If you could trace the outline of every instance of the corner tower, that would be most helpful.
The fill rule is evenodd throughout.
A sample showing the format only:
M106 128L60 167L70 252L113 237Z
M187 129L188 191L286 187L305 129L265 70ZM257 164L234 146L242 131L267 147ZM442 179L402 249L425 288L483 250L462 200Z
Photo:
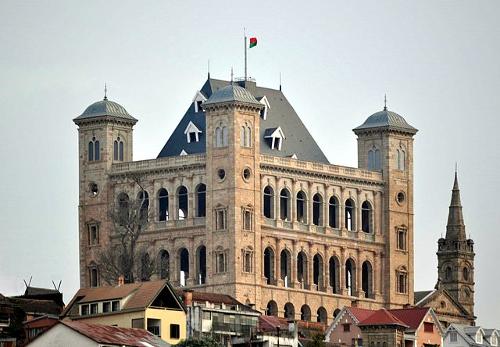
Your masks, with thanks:
M80 287L100 286L100 282L96 259L97 253L102 245L107 242L109 233L112 227L108 217L108 210L113 204L113 198L110 194L108 175L109 171L114 163L132 161L133 155L132 151L133 127L137 121L121 105L105 98L88 106L82 114L73 120L78 127L79 149L79 231Z
M381 268L377 270L381 277L382 286L381 290L388 307L400 307L408 303L412 304L414 299L414 283L413 214L413 136L419 131L407 123L402 116L385 108L383 110L372 115L360 126L352 130L358 137L358 167L362 169L381 172L384 180L384 191L381 198L383 208L381 212L382 232L385 248L382 258Z
M474 316L474 260L475 254L473 248L474 243L472 239L467 239L464 222L457 174L456 171L454 181L446 231L446 237L438 240L438 277L442 285L468 312L472 316Z
M255 254L261 254L259 249L260 231L259 219L255 216L260 210L260 175L259 168L260 146L260 112L264 106L251 93L247 87L250 81L244 81L243 86L232 84L225 86L214 92L202 106L206 113L206 166L207 188L207 215L206 219L207 233L207 250L213 261L207 261L207 272L213 274L209 282L214 291L223 291L241 300L245 298L254 303L258 300L254 285L261 280L251 268L260 268L260 258Z

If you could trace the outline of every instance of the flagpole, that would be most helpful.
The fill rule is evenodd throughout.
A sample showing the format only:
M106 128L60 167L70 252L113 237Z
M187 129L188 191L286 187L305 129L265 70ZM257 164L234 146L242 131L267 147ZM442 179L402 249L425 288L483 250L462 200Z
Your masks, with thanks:
M244 61L245 65L244 70L245 74L244 76L244 80L247 81L247 42L246 31L244 27Z

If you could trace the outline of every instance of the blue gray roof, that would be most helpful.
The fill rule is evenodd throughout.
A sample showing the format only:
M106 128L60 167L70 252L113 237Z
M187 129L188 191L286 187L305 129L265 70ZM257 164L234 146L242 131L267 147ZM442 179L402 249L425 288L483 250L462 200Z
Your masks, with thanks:
M240 102L257 102L265 96L270 106L265 120L261 118L260 123L260 153L268 155L282 157L290 157L295 154L299 160L324 163L330 163L282 92L278 90L256 86L255 82L248 81L244 83L245 88L239 85L226 89L232 82L208 78L200 91L208 100L203 105L213 101L212 96L223 101L222 96L232 92L233 98L241 98L245 100ZM183 149L187 154L206 153L206 135L205 115L203 111L195 112L195 106L192 102L188 109L160 152L158 157L178 156ZM269 141L264 140L265 129L272 129L280 127L286 137L283 141L281 150L271 149ZM201 132L200 141L188 143L184 131L191 120Z
M387 110L385 107L384 110L375 113L368 117L364 123L352 130L356 133L360 131L371 129L381 129L396 130L410 133L415 134L418 130L406 122L406 120L400 115L394 112Z
M73 120L75 121L106 116L110 116L134 122L134 123L138 121L128 113L124 107L117 103L106 98L104 100L98 101L88 106L82 114Z
M254 104L259 106L263 106L248 90L238 85L231 84L220 89L213 93L203 105L209 105L217 103L232 102L238 102L250 104Z

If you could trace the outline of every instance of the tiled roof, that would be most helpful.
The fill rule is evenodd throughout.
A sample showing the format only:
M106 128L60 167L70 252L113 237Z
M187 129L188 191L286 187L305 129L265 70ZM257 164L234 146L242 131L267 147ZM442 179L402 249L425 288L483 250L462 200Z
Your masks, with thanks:
M366 319L374 313L374 311L369 309L365 309L354 307L348 307L347 310L355 317L358 322L362 321Z
M288 330L288 324L289 324L285 318L278 317L274 316L270 316L262 315L259 318L258 324L259 331L264 332L275 332L278 327L282 330Z
M25 312L41 314L59 315L62 311L62 307L53 301L51 300L43 300L24 298L16 297L12 297L7 299L15 306L19 307Z
M91 324L78 321L62 321L61 323L96 342L103 344L110 344L119 346L136 347L154 346L157 347L171 346L146 330L142 329L124 328L95 324Z
M428 312L429 312L430 308L425 307L423 308L418 308L398 309L394 309L388 310L391 314L409 326L410 329L415 330L419 327L421 323L424 319Z
M376 311L367 318L359 322L358 326L377 325L397 325L408 328L409 326L396 317L384 308Z

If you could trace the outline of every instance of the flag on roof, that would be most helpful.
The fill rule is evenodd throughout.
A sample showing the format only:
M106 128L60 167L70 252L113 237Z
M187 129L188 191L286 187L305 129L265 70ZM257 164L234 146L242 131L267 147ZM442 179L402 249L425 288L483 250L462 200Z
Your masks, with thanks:
M257 38L255 37L251 37L249 43L249 48L255 47L257 44Z

